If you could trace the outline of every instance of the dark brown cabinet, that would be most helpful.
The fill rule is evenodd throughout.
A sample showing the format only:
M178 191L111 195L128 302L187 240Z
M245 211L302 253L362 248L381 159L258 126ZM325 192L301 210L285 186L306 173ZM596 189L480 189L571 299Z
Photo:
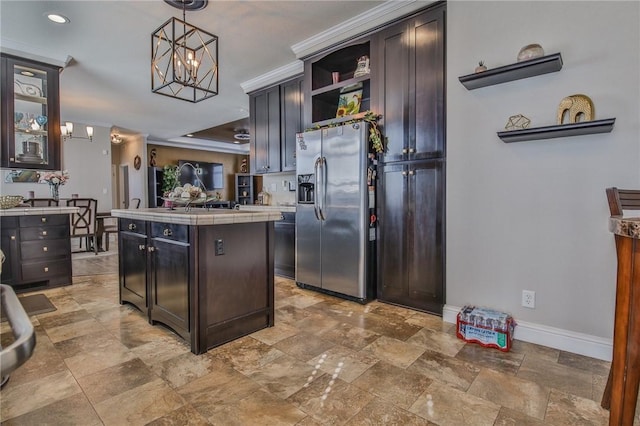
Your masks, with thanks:
M59 100L59 67L2 54L1 60L1 85L2 97L1 130L2 147L0 161L0 167L10 168L59 170L61 162L61 146Z
M295 279L295 212L282 212L283 220L274 223L275 233L275 256L274 260L275 270L275 274L289 278Z
M381 198L379 217L380 244L379 261L380 271L378 293L378 299L442 315L444 293L444 161L440 159L423 161L385 164L382 169Z
M387 141L387 150L380 156L381 164L378 214L379 228L378 251L378 299L441 315L445 303L444 256L444 232L445 228L444 199L445 188L444 177L445 153L444 44L445 4L439 4L382 30L376 36L376 82L378 97L376 103L382 116L380 123Z
M377 36L377 57L379 105L378 112L383 115L381 122L387 142L387 149L382 158L383 162L426 159L444 156L445 133L444 74L444 5L426 11L381 31Z
M302 131L303 115L303 79L300 77L281 84L281 122L282 126L281 135L281 171L296 171L296 134Z
M254 92L250 94L250 130L252 137L250 148L250 160L252 173L257 174L274 173L285 171L295 170L295 135L302 130L301 112L302 108L301 76L274 86Z
M72 278L70 231L70 220L67 214L48 215L4 216L0 218L1 249L7 258L3 264L1 279L3 283L11 285L17 293L42 288L49 288L72 284Z
M144 313L148 315L148 301L147 296L148 292L147 265L147 235L146 224L144 221L120 218L118 221L119 231L118 235L119 251L120 302L128 302L134 305Z
M189 227L185 225L167 224L151 222L151 243L149 247L150 266L150 312L149 316L151 323L160 322L170 327L188 341L190 336L189 306L190 258Z

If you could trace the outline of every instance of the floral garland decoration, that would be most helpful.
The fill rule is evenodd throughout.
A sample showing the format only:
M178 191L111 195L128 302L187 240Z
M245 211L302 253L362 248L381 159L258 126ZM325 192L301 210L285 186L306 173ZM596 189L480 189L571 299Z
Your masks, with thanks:
M346 121L332 122L322 126L317 125L312 128L306 129L305 132L316 130L323 128L328 128L351 124L361 121L365 121L370 124L369 133L369 140L371 144L371 149L377 153L383 153L385 149L385 145L384 144L385 138L383 137L377 122L382 118L382 115L376 114L369 110L364 112L364 115L357 118L351 119Z

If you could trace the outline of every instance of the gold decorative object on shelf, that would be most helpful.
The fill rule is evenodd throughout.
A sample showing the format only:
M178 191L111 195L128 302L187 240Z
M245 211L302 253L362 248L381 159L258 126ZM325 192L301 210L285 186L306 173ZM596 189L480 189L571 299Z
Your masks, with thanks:
M530 44L525 46L520 50L517 59L518 63L519 62L536 58L544 56L544 50L541 45L537 44Z
M563 124L565 113L568 113L568 123L574 123L578 122L578 116L582 116L582 121L592 121L595 117L595 109L592 101L588 96L581 94L576 94L563 98L557 110L557 124Z
M523 115L522 114L518 114L513 116L509 117L508 123L506 125L504 129L508 131L513 130L519 130L528 128L530 126L531 120Z
M17 206L22 203L23 199L23 197L22 196L14 195L4 195L0 196L0 208L3 209L8 209L13 208Z

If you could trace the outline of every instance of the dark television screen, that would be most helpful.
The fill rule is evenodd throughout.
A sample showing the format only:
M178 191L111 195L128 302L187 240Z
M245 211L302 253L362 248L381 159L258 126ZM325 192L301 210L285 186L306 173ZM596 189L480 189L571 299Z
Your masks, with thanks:
M211 163L199 161L180 160L178 164L181 169L179 180L181 185L188 183L194 185L198 185L198 178L201 180L207 190L224 189L224 181L223 164L219 163ZM184 163L189 163L194 166L195 170L188 166L182 167Z

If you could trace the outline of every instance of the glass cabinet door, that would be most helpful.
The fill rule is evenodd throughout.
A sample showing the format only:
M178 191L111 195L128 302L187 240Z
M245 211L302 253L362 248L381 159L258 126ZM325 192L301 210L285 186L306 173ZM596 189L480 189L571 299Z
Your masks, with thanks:
M56 67L16 58L3 56L3 104L2 167L55 170L60 168L60 149L58 68Z

